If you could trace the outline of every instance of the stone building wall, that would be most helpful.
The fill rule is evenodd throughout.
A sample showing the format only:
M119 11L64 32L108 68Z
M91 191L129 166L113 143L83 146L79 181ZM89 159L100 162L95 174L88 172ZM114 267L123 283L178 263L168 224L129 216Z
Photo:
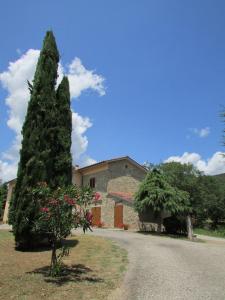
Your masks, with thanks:
M102 170L104 171L95 172L90 174L84 175L83 176L83 183L82 181L83 186L89 185L90 181L91 178L95 178L95 190L103 193L107 191L107 186L109 179L110 173L109 175L109 170Z
M109 164L109 180L107 188L108 193L109 192L122 192L134 194L137 190L140 183L144 178L146 174L146 172L135 166L128 161L126 160L120 160L122 161L113 162Z
M13 180L9 182L8 185L7 199L6 201L3 217L3 223L8 223L8 218L9 206L13 191L14 188L16 183L16 180Z

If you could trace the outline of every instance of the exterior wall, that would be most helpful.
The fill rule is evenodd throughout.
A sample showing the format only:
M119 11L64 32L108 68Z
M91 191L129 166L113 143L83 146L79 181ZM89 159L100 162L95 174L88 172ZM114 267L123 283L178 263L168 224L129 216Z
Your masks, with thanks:
M124 159L124 160L119 161L110 163L109 166L109 179L107 188L107 192L122 192L134 194L137 190L140 183L144 178L146 174L146 173L143 169L143 171L139 168L130 163L129 161Z
M72 177L72 183L75 184L80 187L82 186L82 177L81 173L77 170L73 170Z
M83 185L89 185L90 178L94 177L96 185L95 190L101 193L101 203L97 204L97 206L101 206L101 220L106 227L114 227L114 208L116 204L120 202L120 200L113 198L115 197L108 196L108 193L113 192L121 192L133 194L137 191L140 183L144 178L146 174L146 172L140 168L131 163L126 159L108 163L107 168L96 170L94 167L91 173L90 171L83 175ZM128 224L130 229L139 229L139 218L138 214L134 209L132 203L128 203L127 201L122 201L121 202L123 205L123 223Z
M114 210L115 202L110 198L108 198L106 193L105 192L102 202L102 222L106 225L104 226L113 228L114 226Z
M95 188L94 190L105 193L106 191L107 193L107 185L110 178L109 170L107 168L106 170L102 170L98 172L94 172L90 174L83 175L83 186L89 185L90 181L90 178L95 178Z
M123 209L124 213L123 223L126 224L128 224L130 229L139 229L139 218L138 213L134 210L133 206L124 205Z
M157 215L156 215L151 211L147 212L144 212L140 214L139 213L138 219L139 217L139 229L142 231L164 231L163 220L165 218L171 216L171 214L166 212L162 212L161 214Z
M8 186L8 190L6 203L3 217L3 223L8 223L8 218L9 206L10 200L12 196L13 189L15 186L16 180L13 180L9 182Z

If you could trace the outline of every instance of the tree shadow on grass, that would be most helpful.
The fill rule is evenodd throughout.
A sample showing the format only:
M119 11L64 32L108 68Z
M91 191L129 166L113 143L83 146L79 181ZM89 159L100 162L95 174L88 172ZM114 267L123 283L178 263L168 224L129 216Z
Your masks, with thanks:
M49 266L45 266L41 268L36 269L32 272L28 272L28 274L41 274L44 278L44 279L47 283L51 283L57 285L57 286L61 286L69 282L81 282L85 281L94 283L103 282L104 280L92 274L93 270L89 268L82 264L74 264L70 266L63 264L62 268L62 272L60 276L56 277L51 277L49 276L50 268Z
M16 252L17 251L24 252L40 252L51 251L51 246L47 240L43 242L42 242L37 245L33 245L29 247L25 248L21 248L15 247ZM74 239L66 239L62 241L62 243L57 246L57 250L58 249L62 246L66 246L70 248L72 248L78 245L79 241Z

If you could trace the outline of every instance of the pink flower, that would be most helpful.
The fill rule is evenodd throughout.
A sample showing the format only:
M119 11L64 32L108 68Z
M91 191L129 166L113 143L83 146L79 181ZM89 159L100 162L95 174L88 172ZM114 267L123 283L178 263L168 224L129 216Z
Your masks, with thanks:
M93 216L92 213L88 211L86 214L86 220L90 223L92 223Z
M49 208L45 207L43 207L39 210L41 210L41 212L49 212Z
M67 199L70 199L68 195L64 195L64 200L67 201L69 200Z
M94 200L97 201L99 201L101 197L101 196L97 191L94 196Z

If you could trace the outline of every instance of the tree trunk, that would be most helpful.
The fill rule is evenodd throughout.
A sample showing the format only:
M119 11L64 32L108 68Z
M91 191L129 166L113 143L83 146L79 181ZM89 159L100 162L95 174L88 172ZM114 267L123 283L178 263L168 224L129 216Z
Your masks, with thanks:
M193 231L192 227L191 216L189 215L187 215L187 220L186 218L187 226L187 231L188 239L192 240L193 238Z
M158 216L158 223L157 228L157 232L160 233L162 232L162 213L160 212Z
M53 242L52 246L52 250L51 263L50 275L53 275L53 272L57 263L56 248L56 243Z

